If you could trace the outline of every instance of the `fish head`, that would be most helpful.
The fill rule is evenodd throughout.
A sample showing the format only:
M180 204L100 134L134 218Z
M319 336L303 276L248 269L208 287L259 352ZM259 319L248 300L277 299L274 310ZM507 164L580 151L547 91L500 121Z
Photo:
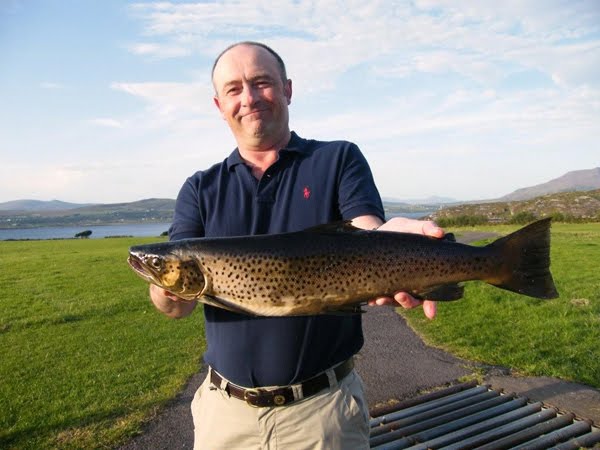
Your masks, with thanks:
M185 299L194 299L200 296L205 289L206 285L204 276L197 261L191 257L187 257L183 254L174 250L165 243L165 245L157 244L143 245L131 247L129 251L128 263L135 273L143 279L164 289L175 295Z

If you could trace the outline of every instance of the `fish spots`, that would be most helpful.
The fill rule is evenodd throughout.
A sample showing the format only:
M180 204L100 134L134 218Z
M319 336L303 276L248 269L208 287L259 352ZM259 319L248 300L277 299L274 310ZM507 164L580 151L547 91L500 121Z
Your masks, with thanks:
M384 238L369 236L369 241L357 240L357 244L333 240L328 236L312 235L301 243L288 241L283 238L269 236L269 242L254 247L253 253L238 254L239 248L231 249L218 255L205 255L203 266L208 277L211 290L208 294L225 299L233 304L244 305L244 309L255 314L275 315L320 313L326 309L333 310L342 305L352 305L380 295L387 295L404 287L425 286L433 285L457 271L474 270L484 264L483 260L466 257L464 261L459 258L449 257L447 248L432 249L409 242L391 246L388 236Z

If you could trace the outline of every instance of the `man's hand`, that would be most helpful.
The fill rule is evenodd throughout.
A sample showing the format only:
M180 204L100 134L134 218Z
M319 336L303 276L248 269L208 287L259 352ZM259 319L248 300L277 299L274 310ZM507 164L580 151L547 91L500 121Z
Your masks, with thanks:
M169 292L151 283L149 289L151 301L159 311L172 318L182 318L192 313L197 303L196 301L190 301L180 298Z
M420 234L437 238L442 238L445 234L443 229L439 227L432 221L422 221L406 218L399 217L391 219L377 228L378 230L387 231L404 232ZM392 297L381 297L368 302L369 306L382 305L391 305L398 304L407 310L421 305L427 318L432 319L435 317L437 309L437 302L427 300L421 301L414 298L405 292L398 292Z

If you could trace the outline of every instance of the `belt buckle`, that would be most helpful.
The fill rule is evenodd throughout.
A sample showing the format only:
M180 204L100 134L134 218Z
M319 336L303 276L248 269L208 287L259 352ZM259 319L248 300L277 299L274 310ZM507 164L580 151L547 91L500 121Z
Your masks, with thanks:
M251 388L244 391L244 401L249 405L256 408L261 407L260 405L256 405L251 401L257 398L264 393L271 394L273 398L272 399L274 406L282 406L286 403L286 399L284 395L272 393L267 390L256 388Z
M261 389L251 388L250 389L246 389L244 392L244 396L243 397L245 402L252 407L258 408L259 406L252 403L252 399L258 397L261 393Z

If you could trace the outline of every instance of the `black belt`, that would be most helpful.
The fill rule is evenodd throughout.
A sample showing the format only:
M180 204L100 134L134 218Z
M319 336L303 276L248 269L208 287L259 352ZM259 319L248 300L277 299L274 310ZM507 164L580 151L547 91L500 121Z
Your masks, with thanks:
M273 389L255 388L245 388L231 383L222 377L215 371L210 369L210 380L213 385L224 390L230 395L241 400L245 401L250 405L256 407L262 407L283 406L314 395L321 391L330 387L329 378L325 372L296 385L296 389L292 386L287 386ZM354 369L353 357L333 368L338 383ZM301 397L297 394L301 391Z

